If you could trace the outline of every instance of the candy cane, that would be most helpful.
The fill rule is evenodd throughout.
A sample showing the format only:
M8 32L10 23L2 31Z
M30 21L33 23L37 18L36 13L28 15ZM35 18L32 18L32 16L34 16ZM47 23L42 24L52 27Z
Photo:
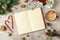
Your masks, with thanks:
M11 14L8 18L9 20L11 17L12 25L12 30L14 28L13 25L13 18Z
M12 30L7 23L8 22L9 24L9 21L7 19L5 22L6 27L12 32L14 32Z

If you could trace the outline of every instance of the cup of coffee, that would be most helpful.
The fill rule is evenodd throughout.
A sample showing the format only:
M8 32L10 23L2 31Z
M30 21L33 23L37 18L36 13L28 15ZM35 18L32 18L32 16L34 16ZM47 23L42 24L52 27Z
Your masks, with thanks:
M49 21L54 21L56 18L56 12L53 10L48 11L45 15L45 18Z

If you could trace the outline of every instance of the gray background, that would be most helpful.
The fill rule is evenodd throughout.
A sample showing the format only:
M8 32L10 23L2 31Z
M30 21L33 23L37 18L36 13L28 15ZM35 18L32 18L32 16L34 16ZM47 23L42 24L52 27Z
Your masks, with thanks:
M26 38L26 40L45 40L47 36L45 36L45 31L46 31L46 29L45 30L41 30L36 32L30 33L29 34L19 35L17 30L17 32L16 25L14 24L14 33L12 34L12 36L7 36L8 29L7 31L0 31L0 40L21 40L24 37ZM31 3L31 0L27 3L23 3L22 0L20 2L21 4L24 4L27 5L26 8L23 9L20 8L20 4L16 6L13 7L13 9L14 11L12 13L9 14L7 14L3 16L3 15L0 15L0 25L3 25L4 24L5 25L4 22L7 19L7 16L9 16L9 15L14 15L12 13L16 13L16 12L24 11L24 10L28 10L31 9L33 5L35 6L38 7L38 4L35 1L34 3ZM55 10L56 14L59 16L60 16L60 0L54 0L55 2L54 5L52 9ZM51 23L53 24L53 27L54 29L60 30L60 18L56 19L55 21L50 22ZM46 12L48 12L49 10L52 10L48 8L45 7L42 7L44 15ZM59 37L52 37L52 40L60 40ZM17 10L16 9L14 9L14 7L16 7L17 8ZM51 29L49 26L47 29ZM29 37L26 37L27 35L29 35ZM49 21L46 20L46 22L49 22ZM31 3L32 5L29 5ZM36 6L37 5L37 6ZM14 22L15 23L15 22Z

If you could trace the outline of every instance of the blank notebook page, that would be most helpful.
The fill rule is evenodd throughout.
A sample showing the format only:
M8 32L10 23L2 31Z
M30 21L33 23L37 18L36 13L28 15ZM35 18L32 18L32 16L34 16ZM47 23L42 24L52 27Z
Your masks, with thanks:
M43 19L42 13L40 8L35 8L37 9L24 11L17 13L15 13L14 16L17 28L17 29L19 33L19 34L23 34L35 31L43 29L45 29L45 27Z
M41 10L42 9L38 8L36 9L32 11L33 10L29 11L29 15L28 13L30 22L32 29L32 31L35 31L40 30L45 28L44 22Z
M32 31L29 20L28 13L29 12L25 11L23 12L22 12L14 14L15 20L17 27L19 34L21 34L25 33L30 32Z

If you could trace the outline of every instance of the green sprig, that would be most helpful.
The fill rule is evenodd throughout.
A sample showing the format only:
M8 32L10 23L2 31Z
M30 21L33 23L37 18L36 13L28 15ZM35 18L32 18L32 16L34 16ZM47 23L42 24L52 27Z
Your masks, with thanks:
M0 0L0 15L6 14L7 12L11 12L12 11L11 8L15 5L19 4L19 0ZM7 6L6 10L2 8L3 4L6 4Z

